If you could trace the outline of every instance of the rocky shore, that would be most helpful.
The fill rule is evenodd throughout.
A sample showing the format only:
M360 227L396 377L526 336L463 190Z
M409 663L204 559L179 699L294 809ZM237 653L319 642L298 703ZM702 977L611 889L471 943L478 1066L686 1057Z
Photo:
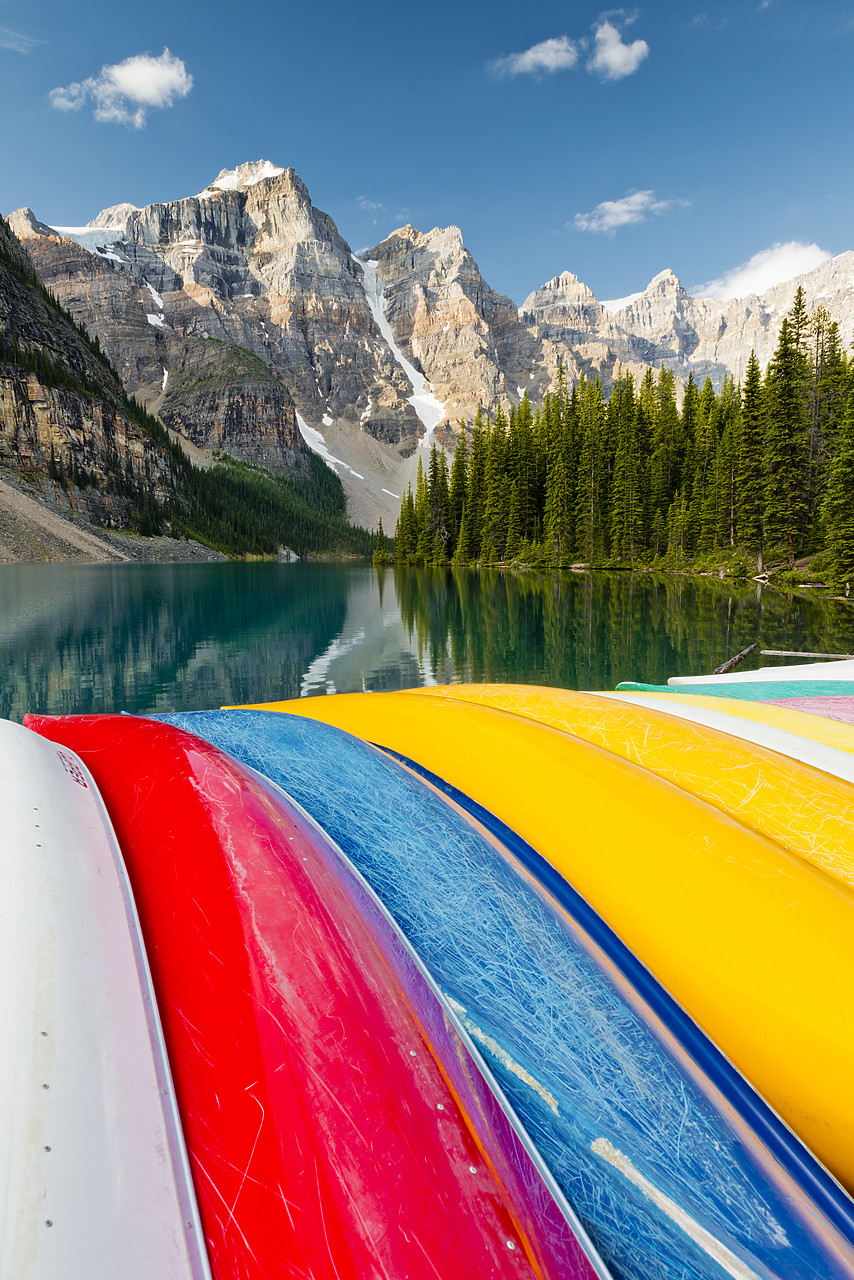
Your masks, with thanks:
M5 469L0 469L0 563L77 562L189 562L222 561L228 557L197 542L166 537L143 537L136 534L99 528L71 510L67 500L50 492L56 487L47 484L44 489L27 486L20 477Z

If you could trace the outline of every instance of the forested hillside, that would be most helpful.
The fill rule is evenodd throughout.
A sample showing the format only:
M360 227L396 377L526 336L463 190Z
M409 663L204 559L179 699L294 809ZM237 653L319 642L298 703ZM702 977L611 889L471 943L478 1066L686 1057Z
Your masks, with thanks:
M435 447L415 487L404 495L392 553L397 563L431 564L518 563L566 567L579 562L590 565L675 567L725 565L730 572L754 572L766 565L823 551L821 569L830 581L846 582L854 576L854 364L842 349L838 326L821 306L810 311L803 290L799 288L764 376L753 353L742 386L728 378L717 394L709 380L699 389L690 377L679 409L672 371L648 372L637 386L631 376L618 376L607 402L598 379L567 387L563 374L535 412L527 400L489 419L479 411L470 430L462 433L450 468Z
M193 464L159 421L128 394L100 347L44 287L4 220L0 219L0 464L98 526L133 529L144 535L167 532L176 537L190 537L229 555L274 554L281 544L299 552L370 553L372 535L347 523L345 494L337 476L314 454L308 455L306 474L283 476L223 456L219 464L205 470Z

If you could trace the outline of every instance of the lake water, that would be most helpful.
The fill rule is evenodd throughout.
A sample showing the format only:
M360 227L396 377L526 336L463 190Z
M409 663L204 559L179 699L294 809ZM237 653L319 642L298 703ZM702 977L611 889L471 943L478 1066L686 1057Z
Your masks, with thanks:
M706 673L757 639L764 648L854 653L854 606L709 579L606 573L548 576L500 571L377 570L367 564L221 564L195 565L0 565L0 715L18 720L29 710L51 713L192 710L234 703L367 690L386 690L457 681L509 681L585 689L610 688L625 678L661 683L670 675ZM744 668L769 661L755 654Z

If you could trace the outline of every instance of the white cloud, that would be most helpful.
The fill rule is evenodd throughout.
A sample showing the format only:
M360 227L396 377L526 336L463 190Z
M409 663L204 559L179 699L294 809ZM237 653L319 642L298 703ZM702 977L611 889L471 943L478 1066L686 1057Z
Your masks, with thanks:
M658 215L675 206L687 207L690 202L683 200L657 200L653 190L631 192L619 200L602 202L590 212L575 214L574 225L580 231L602 232L612 236L619 227L642 222L650 215Z
M618 29L610 21L600 21L595 28L595 50L587 65L588 70L600 75L604 80L616 80L634 73L649 54L649 47L646 41L640 39L624 44Z
M695 287L689 291L694 297L709 297L723 301L734 298L744 297L752 293L761 294L778 284L810 271L832 256L814 243L809 244L794 241L783 243L777 243L755 254L746 262L733 268L720 277Z
M579 57L578 46L565 35L545 40L520 53L515 53L490 63L490 69L499 76L527 74L539 75L564 70L570 70L576 66Z
M43 42L26 35L7 28L0 28L0 47L24 54L29 53L33 47Z
M142 129L149 109L170 107L176 99L184 97L190 92L193 82L182 61L165 49L157 59L147 54L135 55L118 64L103 66L98 76L52 90L50 94L51 103L60 110L76 111L90 101L95 105L93 113L95 121L121 123Z

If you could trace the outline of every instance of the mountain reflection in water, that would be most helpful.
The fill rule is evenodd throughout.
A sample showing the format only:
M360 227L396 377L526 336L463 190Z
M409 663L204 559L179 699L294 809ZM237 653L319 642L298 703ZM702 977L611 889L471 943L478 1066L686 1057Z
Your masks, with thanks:
M611 573L544 575L515 572L434 569L375 569L367 564L298 564L114 565L10 565L0 567L0 715L19 721L28 710L56 713L115 711L193 710L234 703L460 681L506 681L605 690L627 678L662 684L670 675L705 673L757 639L764 648L846 653L854 651L854 609L847 604L706 579ZM743 669L769 662L755 653Z

